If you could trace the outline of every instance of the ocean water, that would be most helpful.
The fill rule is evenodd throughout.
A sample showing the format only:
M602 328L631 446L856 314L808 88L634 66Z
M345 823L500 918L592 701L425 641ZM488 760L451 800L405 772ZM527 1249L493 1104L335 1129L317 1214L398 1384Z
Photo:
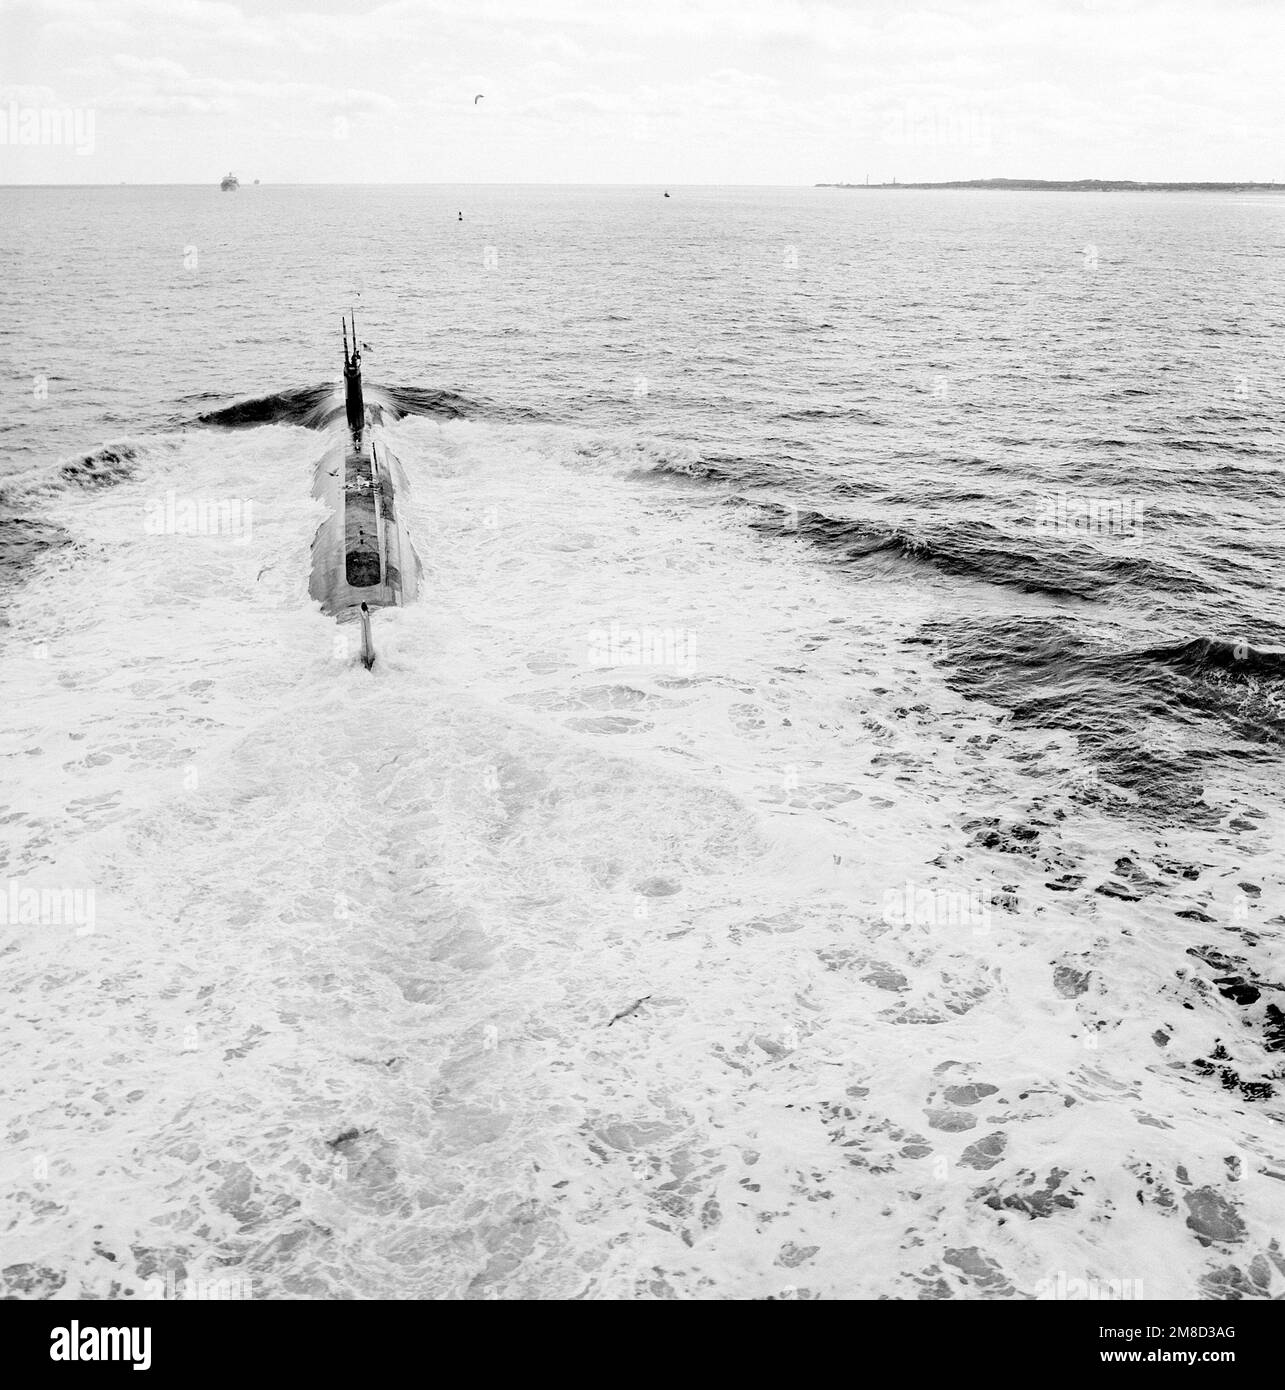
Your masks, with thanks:
M605 188L124 188L0 190L0 653L3 657L0 1282L17 1297L148 1296L160 1281L223 1280L252 1297L791 1298L1276 1297L1285 1292L1285 1005L1282 756L1285 751L1285 201L1266 197ZM411 489L402 503L425 571L420 602L376 617L380 662L365 673L349 636L307 598L319 409L340 376L339 315L351 306Z

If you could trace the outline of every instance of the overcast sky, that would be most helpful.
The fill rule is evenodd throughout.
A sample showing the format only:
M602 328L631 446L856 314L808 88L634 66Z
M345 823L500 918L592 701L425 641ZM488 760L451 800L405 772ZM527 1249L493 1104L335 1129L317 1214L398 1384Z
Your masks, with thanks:
M1016 176L1285 180L1285 0L592 0L44 0L0 0L0 182L211 182L231 168L246 182L490 182L809 183ZM77 112L79 145L20 144L24 111L61 108Z

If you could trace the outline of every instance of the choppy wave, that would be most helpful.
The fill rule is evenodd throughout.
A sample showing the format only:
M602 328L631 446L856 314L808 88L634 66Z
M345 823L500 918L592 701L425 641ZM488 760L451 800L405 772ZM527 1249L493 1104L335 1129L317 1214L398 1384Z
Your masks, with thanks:
M333 383L288 389L241 400L199 413L194 419L197 424L227 428L244 428L276 423L295 424L314 429L323 429L344 415L343 388ZM365 387L365 401L391 420L410 415L426 415L449 419L466 417L477 410L476 402L449 390L418 387L393 387L367 383Z
M137 441L125 440L104 445L63 463L58 470L61 480L83 488L94 489L110 487L135 475L141 447Z
M954 690L1006 709L1018 725L1070 734L1108 782L1139 797L1137 809L1172 820L1202 823L1209 817L1201 792L1209 771L1230 759L1278 760L1285 740L1285 695L1276 679L1282 668L1275 652L1259 653L1242 643L1246 655L1237 662L1236 644L1201 640L1147 649L1095 636L1056 616L1020 615L928 626L921 640L932 650Z
M6 589L28 576L32 565L43 556L68 544L72 538L65 529L49 520L30 516L0 514L0 601L4 598Z
M940 573L1060 598L1094 599L1121 584L1142 584L1177 592L1209 589L1197 576L1150 558L1106 553L1086 544L1068 544L1056 539L1042 544L1028 541L989 522L963 519L950 523L927 523L918 531L877 521L837 517L817 510L792 508L778 503L763 506L763 515L751 522L756 528L783 535L795 535L846 562L861 563L882 555L926 566Z
M1248 642L1204 637L1197 637L1185 642L1149 648L1141 652L1140 656L1160 661L1187 671L1200 672L1219 671L1241 676L1262 675L1285 678L1285 650L1258 648Z

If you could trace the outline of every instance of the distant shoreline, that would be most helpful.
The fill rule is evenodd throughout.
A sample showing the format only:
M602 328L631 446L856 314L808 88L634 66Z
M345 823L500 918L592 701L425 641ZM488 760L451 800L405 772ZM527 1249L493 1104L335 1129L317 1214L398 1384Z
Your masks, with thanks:
M1053 180L996 178L940 182L884 183L818 183L813 187L851 189L963 189L1053 191L1142 192L1233 192L1262 191L1285 192L1285 184L1270 182L1141 182L1126 180Z

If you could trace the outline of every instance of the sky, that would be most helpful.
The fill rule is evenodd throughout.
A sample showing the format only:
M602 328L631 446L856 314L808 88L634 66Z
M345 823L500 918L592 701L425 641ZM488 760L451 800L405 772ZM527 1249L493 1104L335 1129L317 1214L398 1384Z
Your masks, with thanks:
M388 0L0 0L0 183L212 183L233 169L245 183L490 182L790 184L1001 177L1285 181L1284 0Z

